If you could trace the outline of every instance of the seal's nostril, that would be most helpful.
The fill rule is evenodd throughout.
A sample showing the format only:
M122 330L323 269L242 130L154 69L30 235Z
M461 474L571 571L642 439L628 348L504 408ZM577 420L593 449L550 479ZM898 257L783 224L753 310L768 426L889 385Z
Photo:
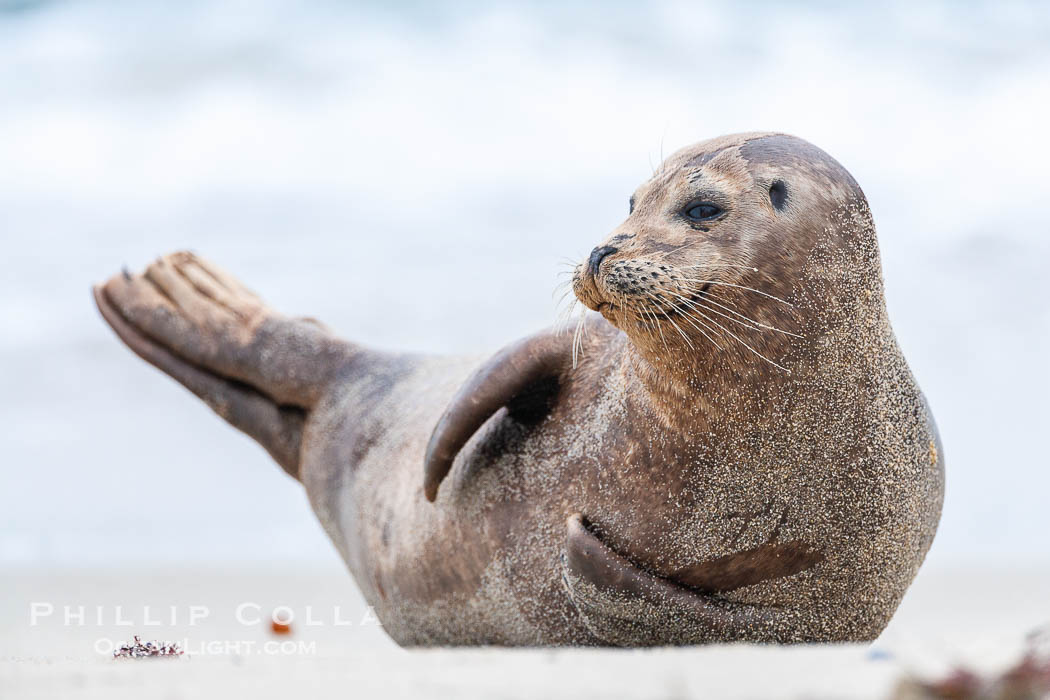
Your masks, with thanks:
M603 246L601 247L596 247L590 254L588 263L589 269L592 275L596 275L599 269L600 264L605 257L618 251L617 247Z

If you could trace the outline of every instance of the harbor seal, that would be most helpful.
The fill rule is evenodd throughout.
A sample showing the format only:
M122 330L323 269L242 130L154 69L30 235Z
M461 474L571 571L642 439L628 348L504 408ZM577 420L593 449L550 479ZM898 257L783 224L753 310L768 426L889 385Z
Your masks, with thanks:
M875 229L865 196L850 174L826 153L800 139L770 132L717 137L676 152L631 196L629 217L573 270L572 290L588 311L570 334L548 329L512 344L486 360L383 353L341 340L316 321L281 316L223 270L189 252L163 256L140 274L120 273L94 291L101 314L130 349L189 388L229 422L261 443L284 469L303 484L313 508L387 632L402 645L658 645L737 641L780 642L871 640L884 628L919 567L936 533L943 495L943 451L929 408L896 343L886 312Z

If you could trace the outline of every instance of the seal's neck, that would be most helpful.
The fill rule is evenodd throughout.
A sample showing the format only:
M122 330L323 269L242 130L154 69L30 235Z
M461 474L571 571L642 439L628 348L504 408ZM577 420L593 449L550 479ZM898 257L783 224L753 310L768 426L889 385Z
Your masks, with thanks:
M756 365L737 366L714 360L707 355L689 363L690 353L686 352L650 355L643 349L630 342L625 349L622 370L625 376L629 400L639 396L646 396L652 411L666 428L706 429L745 410L750 417L760 415L758 403L769 394L768 388L781 381L768 370ZM676 358L672 363L666 361L670 355Z
M849 383L828 378L849 365L858 377L875 372L875 367L857 369L884 356L885 345L894 343L880 294L859 294L838 313L813 314L808 322L790 326L798 331L795 336L782 336L761 345L753 341L754 351L740 344L697 348L695 339L690 346L681 339L676 345L671 339L657 349L646 343L625 342L621 367L627 389L626 399L643 396L660 422L670 429L707 431L726 421L749 421L757 430L782 413L801 387L820 385L826 392L837 386L848 392L856 389ZM756 351L776 360L770 361L757 356Z

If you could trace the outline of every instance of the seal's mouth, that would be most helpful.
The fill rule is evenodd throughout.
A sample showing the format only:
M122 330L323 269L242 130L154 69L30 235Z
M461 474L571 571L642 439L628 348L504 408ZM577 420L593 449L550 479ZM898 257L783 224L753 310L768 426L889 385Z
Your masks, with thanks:
M589 309L600 312L614 308L612 302L608 301L599 284L594 272L585 264L581 263L574 271L573 282L573 291L578 300L584 304Z
M611 267L585 262L576 266L572 281L574 294L584 306L599 313L617 327L631 319L646 326L654 321L665 320L673 322L677 318L691 316L709 295L714 282L703 282L699 288L686 283L673 267L643 259L615 260Z
M607 300L605 290L598 277L582 266L576 272L574 280L574 291L578 299L587 307L600 313L612 322L615 315L632 311L631 305L622 306ZM650 301L644 297L640 299L645 310L635 309L634 314L640 318L652 315L667 319L678 317L687 313L688 305L700 303L708 294L712 286L712 282L707 282L697 290L690 293L686 296L678 296L678 293L688 291L679 287L674 296L668 295L665 301L670 303L660 303L661 290L657 289L654 294L649 294L654 300ZM681 305L683 300L686 304L685 308ZM624 295L625 299L631 298Z

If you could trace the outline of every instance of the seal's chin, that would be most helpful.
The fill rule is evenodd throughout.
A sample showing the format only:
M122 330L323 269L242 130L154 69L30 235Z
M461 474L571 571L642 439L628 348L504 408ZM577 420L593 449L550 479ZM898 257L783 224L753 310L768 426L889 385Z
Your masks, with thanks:
M617 318L622 315L621 307L608 299L608 295L595 275L590 271L581 266L575 272L573 284L573 291L578 300L586 307L601 314L609 322L618 327Z
M600 288L594 275L585 265L581 264L576 268L573 278L573 293L582 304L591 310L600 312L603 305L611 305Z
M616 319L619 309L616 305L610 302L600 302L595 310L596 310L607 320L616 325Z

